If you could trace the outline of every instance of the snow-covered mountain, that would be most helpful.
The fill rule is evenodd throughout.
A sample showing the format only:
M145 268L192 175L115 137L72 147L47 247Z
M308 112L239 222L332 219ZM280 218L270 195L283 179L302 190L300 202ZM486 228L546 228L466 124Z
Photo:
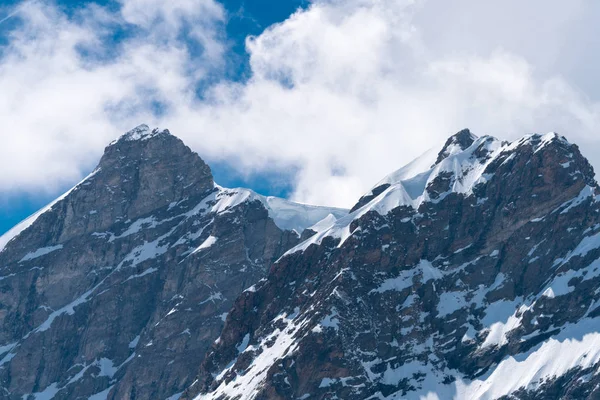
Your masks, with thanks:
M0 238L0 399L170 399L589 399L600 398L600 196L592 168L576 146L557 134L529 135L511 143L462 130L445 143L381 180L349 210L304 205L260 195L246 189L225 189L215 184L209 167L177 138L167 132L140 126L109 144L95 171L71 190Z
M451 137L439 153L430 152L382 180L353 207L352 212L291 249L272 266L266 279L239 297L227 317L224 329L204 361L197 381L182 398L209 399L569 399L600 398L600 318L600 201L593 171L576 146L557 134L529 135L509 144L488 136L479 138L465 130Z
M140 126L108 145L96 170L72 189L0 238L0 399L59 399L92 398L132 399L173 398L191 384L206 351L219 334L232 303L240 293L262 279L271 263L305 236L313 234L320 221L330 221L347 214L347 210L309 206L271 197L265 197L246 189L225 189L215 184L209 167L178 139L167 132Z

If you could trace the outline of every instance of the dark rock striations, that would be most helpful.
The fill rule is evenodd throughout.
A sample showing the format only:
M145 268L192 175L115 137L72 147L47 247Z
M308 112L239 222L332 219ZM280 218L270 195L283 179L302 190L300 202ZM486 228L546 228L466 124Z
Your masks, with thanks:
M294 248L272 266L268 275L252 292L244 292L234 303L220 337L204 360L196 383L186 391L183 398L216 399L397 399L598 398L600 379L595 373L600 365L600 234L600 202L592 168L574 145L556 134L530 135L510 144L490 137L475 138L466 130L451 138L427 171L398 170L359 202L352 214Z
M170 133L140 126L109 145L95 172L57 201L0 239L0 398L13 399L354 399L600 399L600 194L592 168L577 147L558 134L528 135L510 144L488 136L478 138L466 129L449 138L440 151L430 152L380 181L350 211L301 205L260 195L245 189L225 189L215 185L208 165Z
M0 255L0 398L15 399L70 399L90 397L116 399L164 399L181 392L191 384L206 351L219 335L227 313L237 296L263 277L269 265L300 240L299 233L279 227L274 221L273 201L243 189L232 190L216 187L209 167L177 138L167 131L151 130L141 125L109 145L95 171L72 190L23 226L24 230L6 244ZM329 214L343 215L345 211L312 207L310 215L317 220ZM297 214L304 219L305 206L298 206ZM294 204L287 202L292 214Z

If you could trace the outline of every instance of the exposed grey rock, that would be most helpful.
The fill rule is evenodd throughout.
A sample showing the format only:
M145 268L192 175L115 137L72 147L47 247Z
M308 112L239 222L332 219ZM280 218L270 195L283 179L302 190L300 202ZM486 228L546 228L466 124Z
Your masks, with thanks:
M229 190L215 186L210 169L197 155L167 131L151 130L142 125L109 145L94 173L38 217L32 225L8 243L0 256L0 399L32 399L41 393L56 399L79 399L103 392L102 399L163 399L181 392L191 384L206 351L218 336L231 305L242 291L261 280L270 264L300 240L298 233L278 228L261 197L245 189ZM324 209L322 213L346 214L343 210Z
M277 261L255 291L242 293L230 311L223 331L203 363L197 382L181 398L222 399L418 399L428 395L442 399L517 398L527 399L598 398L596 371L600 363L600 204L592 168L576 147L557 135L532 135L508 145L487 137L476 139L464 132L448 141L460 147L439 154L432 173L389 186L362 199L355 211L336 228L310 239ZM422 194L415 193L417 185L423 186Z
M490 137L477 138L466 129L451 137L427 164L429 171L399 170L359 200L348 216L344 210L320 209L262 197L246 189L224 189L214 184L209 167L171 133L140 126L109 145L95 172L53 205L0 251L0 398L13 399L84 399L93 395L110 399L228 399L415 399L432 394L441 399L599 399L600 333L600 196L592 168L575 146L559 135L529 135L510 144ZM331 212L335 221L313 225Z

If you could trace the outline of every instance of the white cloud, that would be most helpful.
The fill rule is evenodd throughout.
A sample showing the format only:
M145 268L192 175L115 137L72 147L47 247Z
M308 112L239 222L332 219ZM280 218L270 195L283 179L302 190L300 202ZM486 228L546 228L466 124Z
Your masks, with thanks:
M96 160L101 148L121 130L144 121L171 129L207 159L227 159L244 171L299 167L294 199L315 203L350 206L363 192L385 175L465 126L480 134L492 134L509 139L534 131L558 131L583 146L584 153L600 167L600 125L599 92L577 89L586 80L572 62L560 56L564 53L598 67L598 44L578 52L569 46L587 40L590 30L581 27L582 22L593 25L600 8L583 2L540 1L523 4L512 0L500 7L464 0L452 4L434 0L425 2L380 0L318 1L247 42L253 76L248 83L219 82L201 102L194 97L192 89L208 68L219 68L226 54L220 24L226 16L220 6L208 0L187 0L174 5L154 0L127 0L120 14L98 13L70 20L52 7L33 3L25 16L26 23L11 40L12 46L0 60L0 87L9 89L0 97L0 124L12 127L1 134L4 145L0 150L0 171L15 171L0 174L1 189L33 189L60 182L73 181ZM147 33L126 41L118 58L90 66L76 52L77 46L98 43L99 27L109 25L99 19L135 24ZM191 55L177 33L193 24L193 35L206 50L200 58ZM152 116L148 94L167 105L164 115Z
M181 121L199 120L211 132L221 132L224 141L199 141L194 145L207 153L223 153L242 157L240 162L262 165L267 160L294 162L302 167L294 196L303 201L349 206L363 192L383 176L459 129L468 126L478 133L514 138L528 132L557 130L580 142L596 146L595 129L599 126L597 106L578 93L561 76L536 77L534 66L524 57L494 45L482 54L432 54L423 29L414 22L423 10L422 4L412 5L395 1L347 2L317 2L308 11L298 13L282 24L273 26L260 36L248 41L254 79L243 87L236 87L231 96L227 90L220 91L218 106L199 105ZM177 131L186 130L183 123Z
M55 190L58 186L75 181L93 166L105 145L120 132L142 121L156 122L150 112L156 101L169 105L171 98L192 97L193 85L206 71L206 65L218 63L220 57L214 49L222 47L215 38L217 31L215 27L224 16L220 6L210 0L193 0L172 8L164 6L153 14L156 18L133 18L128 13L144 7L143 1L137 0L134 5L124 6L122 14L115 14L95 5L69 18L53 5L41 2L25 2L17 10L22 23L9 33L9 45L0 52L0 123L2 127L0 153L0 187L3 191L20 190ZM211 49L205 56L192 57L185 46L175 37L184 21L192 23L200 19L207 32L200 43ZM113 49L107 44L105 34L126 23L137 25L138 34L122 43L117 57L108 57L105 53ZM170 32L171 36L163 35L157 40L152 32ZM190 14L194 4L202 11L196 15ZM198 65L190 65L190 60L199 61ZM82 56L82 50L93 56Z
M145 29L148 35L145 39L151 41L155 45L162 42L166 45L170 46L176 43L183 27L188 28L187 37L197 40L203 49L204 55L202 62L219 65L222 61L224 47L220 37L220 32L215 29L215 22L225 20L225 11L220 4L212 0L181 0L175 1L153 0L121 0L122 5L121 14L124 20L129 23Z

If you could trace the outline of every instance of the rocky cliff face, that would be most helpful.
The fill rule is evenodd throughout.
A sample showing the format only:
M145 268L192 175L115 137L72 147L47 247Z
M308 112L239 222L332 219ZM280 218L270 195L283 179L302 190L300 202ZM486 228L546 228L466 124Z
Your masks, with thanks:
M68 193L0 238L0 398L13 399L436 399L600 399L600 196L592 168L576 147L558 134L530 135L511 143L460 131L442 146L381 180L350 211L295 204L282 199L264 197L245 189L224 189L215 184L209 167L171 133L140 126L109 145L96 170Z
M511 143L462 131L449 139L443 149L388 176L358 202L350 214L286 252L254 290L242 292L227 316L224 329L201 365L198 379L181 397L187 399L478 399L571 399L600 398L600 257L600 199L592 168L576 147L558 134L530 135Z
M220 333L228 311L236 298L263 277L271 263L300 241L301 231L328 216L332 220L347 213L343 210L298 205L281 199L263 197L244 189L224 189L214 184L210 168L194 153L168 131L151 130L146 126L140 126L109 145L95 171L69 192L0 239L0 398L13 399L175 399L192 383L206 352Z

